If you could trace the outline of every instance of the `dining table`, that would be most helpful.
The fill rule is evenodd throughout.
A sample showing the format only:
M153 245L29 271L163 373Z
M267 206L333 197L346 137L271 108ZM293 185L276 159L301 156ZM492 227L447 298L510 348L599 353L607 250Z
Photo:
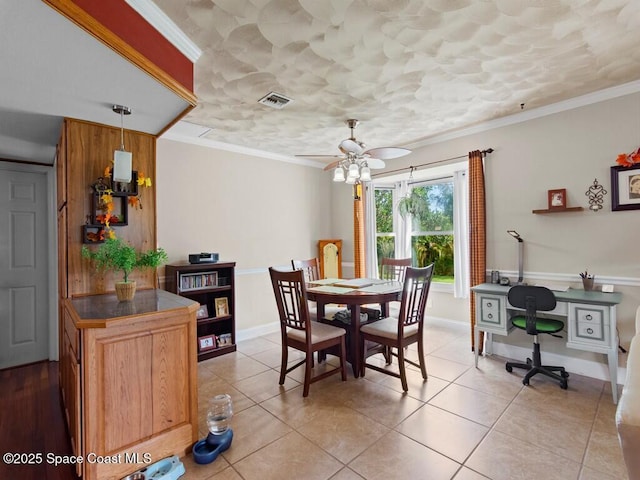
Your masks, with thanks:
M359 279L326 279L310 282L306 288L308 300L315 301L317 306L317 318L324 323L329 323L346 329L348 342L346 356L353 369L353 373L356 378L360 375L362 359L362 352L360 352L360 332L362 307L366 305L380 306L381 318L388 316L388 302L400 300L403 286L402 282L374 279L357 278ZM348 324L336 320L330 321L325 319L325 307L329 304L344 305L350 312L350 320Z

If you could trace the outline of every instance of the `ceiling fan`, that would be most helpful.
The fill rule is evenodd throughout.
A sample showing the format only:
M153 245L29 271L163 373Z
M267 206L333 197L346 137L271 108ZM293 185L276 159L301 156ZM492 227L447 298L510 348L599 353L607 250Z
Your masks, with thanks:
M334 169L333 181L343 181L349 184L353 184L364 181L371 181L371 176L370 169L380 169L385 167L385 160L393 159L408 155L412 151L405 148L397 147L382 147L365 150L365 144L355 138L354 130L360 122L356 119L349 119L344 122L350 128L351 134L349 138L341 141L338 146L343 155L295 155L301 157L337 157L338 159L325 167L324 171Z

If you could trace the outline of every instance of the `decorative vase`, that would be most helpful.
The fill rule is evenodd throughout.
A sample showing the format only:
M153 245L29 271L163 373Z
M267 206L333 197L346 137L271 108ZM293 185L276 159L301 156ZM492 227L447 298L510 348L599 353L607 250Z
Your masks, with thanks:
M117 298L119 302L129 301L133 300L136 290L136 281L130 281L128 282L115 282L115 289Z

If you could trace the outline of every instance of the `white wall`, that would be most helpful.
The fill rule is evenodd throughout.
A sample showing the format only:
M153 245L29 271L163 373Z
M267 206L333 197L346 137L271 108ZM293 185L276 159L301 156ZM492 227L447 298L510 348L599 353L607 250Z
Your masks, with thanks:
M525 240L524 271L537 273L534 278L571 282L575 287L581 288L578 272L588 269L595 274L597 283L613 283L625 297L618 309L618 324L622 343L626 348L632 335L635 310L640 303L640 254L636 243L640 232L640 210L612 212L610 170L618 154L635 150L640 144L640 94L633 94L518 123L435 143L415 151L409 156L386 162L388 170L450 158L491 147L495 150L485 161L487 209L487 268L513 273L517 268L517 242L505 232L508 228L517 230ZM597 213L586 210L582 212L534 215L532 209L547 209L547 190L567 188L568 206L588 206L585 193L596 177L607 191L604 209ZM454 299L451 294L433 292L427 315L469 321L468 299ZM562 340L544 337L545 349L604 362L604 356L575 351L567 351ZM524 334L495 339L530 348L531 340ZM346 235L351 225L345 223L332 227L338 235ZM334 219L342 218L339 211L346 207L346 200L344 205L334 202ZM352 261L345 248L345 261Z
M158 244L168 252L170 263L188 262L188 253L207 251L220 253L220 260L236 262L236 298L237 330L245 330L277 321L277 313L267 269L271 266L290 266L291 258L310 258L317 255L317 240L331 237L330 222L330 199L328 174L320 169L256 157L163 139L157 141L157 167L156 171Z

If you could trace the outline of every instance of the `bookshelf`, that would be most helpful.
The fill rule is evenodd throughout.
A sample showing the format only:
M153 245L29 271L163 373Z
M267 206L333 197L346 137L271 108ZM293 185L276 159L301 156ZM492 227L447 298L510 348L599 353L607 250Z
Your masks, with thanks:
M201 304L197 314L198 361L204 360L231 352L236 351L235 318L235 262L219 262L215 263L188 264L171 264L165 266L166 290L193 300Z

